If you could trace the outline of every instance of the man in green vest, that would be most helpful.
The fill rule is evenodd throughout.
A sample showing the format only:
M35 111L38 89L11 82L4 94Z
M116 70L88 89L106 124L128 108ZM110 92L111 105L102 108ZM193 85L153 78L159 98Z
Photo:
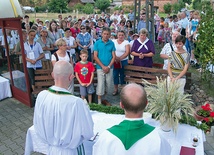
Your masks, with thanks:
M143 112L147 104L147 96L145 91L143 87L139 85L132 83L134 84L129 84L122 89L121 94L121 99L120 106L124 109L125 113L125 120L118 125L113 126L102 133L97 141L93 147L93 155L170 155L171 149L170 144L159 134L158 130L154 127L144 123L143 116Z

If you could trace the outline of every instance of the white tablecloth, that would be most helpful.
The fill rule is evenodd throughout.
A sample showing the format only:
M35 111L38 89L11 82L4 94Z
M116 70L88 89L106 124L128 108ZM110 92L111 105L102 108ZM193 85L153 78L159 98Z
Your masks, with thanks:
M204 153L204 149L203 142L205 141L205 137L204 133L200 130L194 127L184 124L180 124L178 127L177 133L176 134L171 131L169 132L165 132L161 130L159 126L159 122L154 120L155 119L151 119L151 115L147 113L144 113L144 121L149 124L158 128L159 128L159 132L163 135L170 144L172 148L171 155L179 155L181 146L191 147L192 149L191 134L193 133L198 135L200 140L198 145L199 146L195 147L196 151L196 155L203 155ZM97 132L101 133L106 129L114 125L119 123L124 119L124 115L121 115L107 114L93 111L91 112L94 123L94 133L96 134ZM36 134L33 126L28 130L26 140L25 155L28 155L30 151L40 152L46 154L47 152L48 144L45 144ZM92 153L92 149L94 142L89 141L85 141L84 144L86 152L86 155L91 155Z
M12 95L10 85L9 80L4 78L0 76L0 100L4 99L8 97L12 97Z

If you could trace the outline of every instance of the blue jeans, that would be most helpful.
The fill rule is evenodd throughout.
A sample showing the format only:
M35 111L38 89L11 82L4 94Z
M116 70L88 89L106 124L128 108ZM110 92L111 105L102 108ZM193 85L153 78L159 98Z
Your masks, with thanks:
M128 60L125 60L121 61L122 68L116 69L114 67L113 71L114 85L118 85L120 81L120 84L126 84L124 80L125 76L124 72L125 70L124 71L124 66L128 65Z
M188 38L186 38L185 46L187 50L187 51L191 56L191 51L190 40L189 42Z

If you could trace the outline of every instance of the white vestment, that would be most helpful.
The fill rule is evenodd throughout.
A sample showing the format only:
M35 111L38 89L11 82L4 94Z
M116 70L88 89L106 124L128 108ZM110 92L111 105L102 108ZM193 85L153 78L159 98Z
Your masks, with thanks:
M162 137L159 134L157 128L150 133L136 142L136 143L127 150L125 148L123 144L118 137L117 137L111 133L107 130L102 133L99 137L96 143L94 144L93 149L93 155L170 155L171 151L171 147L167 141Z
M33 125L31 128L34 127L35 134L28 134L27 133L26 142L27 146L30 140L34 138L37 140L42 142L48 144L46 150L48 155L77 155L78 153L77 149L83 142L83 140L89 140L93 135L93 121L89 109L81 98L68 94L59 94L53 93L47 90L43 90L45 91L40 92L37 98L35 106ZM51 86L52 90L58 91L69 92L65 89L54 86ZM28 155L32 150L26 149L30 147L26 147L25 155ZM35 138L35 135L38 136Z

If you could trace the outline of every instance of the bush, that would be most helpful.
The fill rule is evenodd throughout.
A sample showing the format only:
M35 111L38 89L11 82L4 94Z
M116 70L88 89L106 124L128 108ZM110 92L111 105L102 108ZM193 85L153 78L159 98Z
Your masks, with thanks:
M110 1L108 0L96 0L95 5L96 7L102 11L105 11L110 5Z
M46 12L47 9L48 11L48 5L47 4L40 6L36 6L35 8L36 12Z
M92 4L88 3L84 6L83 11L83 13L90 14L92 14L94 11L94 6Z
M84 5L80 3L76 3L78 4L74 5L74 9L80 11L78 12L83 12L84 6Z
M164 12L168 14L171 13L172 5L169 3L168 3L164 5Z
M179 1L179 3L175 3L172 5L173 13L178 13L181 9L185 7L185 3L183 1Z

